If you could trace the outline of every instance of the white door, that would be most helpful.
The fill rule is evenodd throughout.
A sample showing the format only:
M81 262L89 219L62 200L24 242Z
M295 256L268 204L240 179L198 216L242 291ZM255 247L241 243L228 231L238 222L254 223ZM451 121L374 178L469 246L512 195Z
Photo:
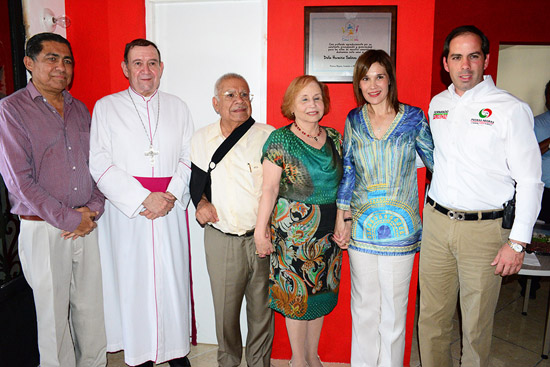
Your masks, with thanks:
M161 52L161 57L165 66L160 89L178 96L188 104L194 120L196 130L217 120L217 115L212 107L211 100L213 96L214 84L218 77L227 72L236 72L246 78L255 97L252 104L254 119L259 122L266 122L266 70L267 0L204 0L200 1L182 0L146 0L147 38L156 43ZM189 207L189 219L191 230L191 249L196 314L199 343L217 344L215 332L214 312L204 253L203 231L194 218L195 211L192 203ZM244 341L246 337L246 321L244 307L241 316L241 327Z

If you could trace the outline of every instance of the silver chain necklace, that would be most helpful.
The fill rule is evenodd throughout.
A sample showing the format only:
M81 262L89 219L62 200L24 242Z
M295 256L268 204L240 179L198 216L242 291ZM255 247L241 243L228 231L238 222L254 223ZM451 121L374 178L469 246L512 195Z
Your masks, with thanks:
M158 130L159 119L160 111L160 93L158 96L157 119L154 132L151 137L143 121L135 103L132 97L129 88L127 91L130 98L138 116L148 140L150 141L149 149L144 152L144 155L150 158L150 162L151 166L154 166L155 160L155 156L160 152L153 149L153 142L155 137Z

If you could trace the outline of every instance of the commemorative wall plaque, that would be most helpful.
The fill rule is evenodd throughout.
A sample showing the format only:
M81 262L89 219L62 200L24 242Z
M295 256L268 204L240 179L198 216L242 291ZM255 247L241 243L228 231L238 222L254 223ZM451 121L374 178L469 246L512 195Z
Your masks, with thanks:
M305 73L316 76L322 82L352 82L353 68L356 60L364 52L371 49L382 49L390 55L395 63L396 25L397 6L366 6L362 7L305 7Z

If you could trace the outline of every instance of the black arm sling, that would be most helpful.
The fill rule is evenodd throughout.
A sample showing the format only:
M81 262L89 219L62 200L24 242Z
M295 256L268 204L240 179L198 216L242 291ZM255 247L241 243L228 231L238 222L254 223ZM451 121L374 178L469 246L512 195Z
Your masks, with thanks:
M215 151L208 166L208 171L206 172L201 169L193 163L191 166L190 191L192 201L196 208L204 193L209 202L211 199L211 172L222 159L252 126L255 122L253 118L249 117L250 118L235 129L232 132Z

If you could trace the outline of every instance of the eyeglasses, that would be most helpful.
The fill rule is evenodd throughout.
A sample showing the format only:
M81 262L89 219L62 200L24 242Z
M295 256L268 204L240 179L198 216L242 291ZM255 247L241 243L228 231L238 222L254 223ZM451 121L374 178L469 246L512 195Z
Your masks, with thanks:
M252 102L254 95L247 92L243 91L239 93L237 91L233 90L228 90L230 91L227 91L222 94L225 99L229 101L233 101L237 99L239 95L242 100Z

